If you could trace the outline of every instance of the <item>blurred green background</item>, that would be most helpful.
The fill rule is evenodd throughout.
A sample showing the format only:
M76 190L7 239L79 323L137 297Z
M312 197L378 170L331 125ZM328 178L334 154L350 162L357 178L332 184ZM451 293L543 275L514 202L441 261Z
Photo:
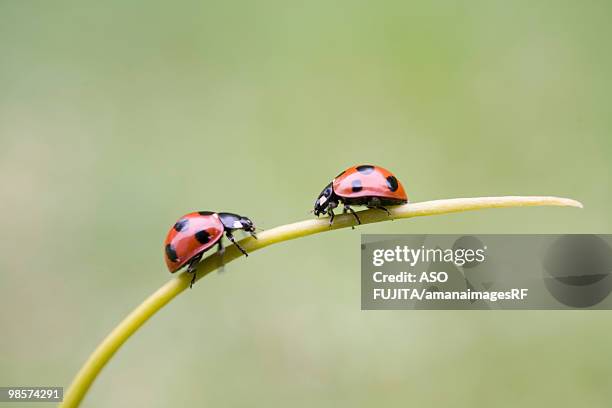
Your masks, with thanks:
M101 374L84 401L84 407L253 406L332 407L339 406L610 406L612 377L609 312L365 312L360 310L359 233L480 233L611 232L611 174L612 3L605 1L563 1L279 2L36 2L0 1L0 235L0 385L66 385L99 342L135 306L170 278L162 260L162 240L176 218L191 210L226 210L248 215L264 228L304 219L323 186L342 169L357 163L377 163L397 173L413 201L462 196L525 194L563 195L584 201L585 210L546 208L493 210L378 224L324 234L274 246L227 266L227 273L210 275L167 306L128 341Z

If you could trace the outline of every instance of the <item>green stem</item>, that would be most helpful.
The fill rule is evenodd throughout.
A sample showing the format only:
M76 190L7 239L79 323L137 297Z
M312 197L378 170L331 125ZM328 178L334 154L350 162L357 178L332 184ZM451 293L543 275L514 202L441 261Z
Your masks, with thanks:
M191 276L185 272L170 280L149 297L133 311L107 336L88 359L76 376L65 395L62 407L77 407L101 370L126 340L135 332L153 315L175 297L189 287ZM532 197L511 196L501 197L460 198L413 203L390 208L390 217L382 210L366 210L358 213L360 219L363 224L399 219L491 208L500 208L530 206L567 206L583 208L581 203L571 199L554 197ZM355 226L355 218L349 214L336 216L333 226L329 226L328 218L308 220L281 226L261 232L256 240L250 237L244 239L239 242L249 253L276 243L327 231ZM221 255L215 252L200 263L197 270L197 281L221 266ZM223 256L223 263L227 264L242 255L235 246L229 246Z

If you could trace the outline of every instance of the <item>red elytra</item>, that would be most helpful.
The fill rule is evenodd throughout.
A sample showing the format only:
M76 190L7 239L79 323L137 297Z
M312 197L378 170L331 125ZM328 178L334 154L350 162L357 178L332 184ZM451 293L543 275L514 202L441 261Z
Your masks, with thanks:
M334 193L339 196L345 198L376 197L388 199L392 201L407 202L407 195L402 185L391 172L379 166L365 165L349 167L334 179L332 184Z
M249 233L256 239L255 227L249 218L235 214L224 212L201 211L187 214L180 218L169 231L164 242L165 262L170 272L174 273L186 265L189 267L188 272L194 273L192 284L195 280L195 269L203 254L217 243L222 251L222 239L224 232L227 237L244 255L248 256L247 252L236 242L233 236L233 231L241 229Z
M170 272L173 273L185 266L191 259L199 253L204 252L220 240L224 232L224 226L216 213L210 212L194 212L185 215L179 219L169 231L164 243L165 249L165 260Z
M408 202L408 197L402 184L391 172L379 166L369 165L358 165L349 168L342 172L325 187L315 202L314 215L326 214L330 215L330 224L332 223L335 215L333 211L341 202L344 206L344 212L350 211L355 217L358 223L361 223L359 218L351 206L356 205L364 205L370 208L378 208L390 213L385 206L400 205Z

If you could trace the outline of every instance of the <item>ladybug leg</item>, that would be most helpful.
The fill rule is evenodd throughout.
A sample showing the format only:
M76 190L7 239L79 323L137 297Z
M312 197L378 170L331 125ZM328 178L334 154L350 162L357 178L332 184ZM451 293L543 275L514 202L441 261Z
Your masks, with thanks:
M203 253L199 253L190 260L188 266L187 272L192 274L192 278L190 284L190 290L195 282L197 276L196 272L197 266L201 259L202 259Z
M381 204L380 200L377 198L373 198L368 201L367 206L368 208L373 209L378 209L382 210L386 212L388 216L392 216L389 210L383 206Z
M343 214L346 214L348 212L346 208L347 207L343 208ZM352 224L351 229L355 229L355 225L354 227Z
M346 213L347 211L351 213L355 218L358 224L361 225L361 223L360 219L353 208L348 205L345 204L344 207L344 212ZM352 228L354 229L354 225Z
M218 252L220 256L220 267L219 272L223 272L225 268L223 260L225 249L222 242L222 239L219 239L218 244Z
M329 223L330 227L332 226L335 215L335 212L334 214L333 209L329 209L328 212L327 212L330 217Z
M333 210L338 206L338 201L332 200L330 200L327 209L327 213L330 217L329 225L332 226L334 217L335 217L335 214Z
M245 249L240 246L235 240L231 232L230 231L226 231L226 235L229 240L247 257L248 257L248 254Z
M390 211L386 208L382 206L368 206L368 208L373 209L378 209L382 210L386 212L388 216L392 216L391 215Z

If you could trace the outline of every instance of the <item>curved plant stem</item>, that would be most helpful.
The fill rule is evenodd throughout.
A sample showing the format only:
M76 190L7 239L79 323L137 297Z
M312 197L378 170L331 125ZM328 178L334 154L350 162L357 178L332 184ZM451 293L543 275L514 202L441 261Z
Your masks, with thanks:
M165 284L149 297L133 311L107 336L88 359L78 373L66 393L62 407L77 407L100 371L127 339L135 332L154 314L175 297L189 287L191 274L183 273ZM461 198L440 200L408 204L390 208L390 217L386 212L379 210L366 210L358 213L360 219L363 224L399 219L491 208L499 208L533 206L566 206L583 208L581 203L572 199L553 197L539 197L508 196L502 197ZM328 218L308 220L281 226L261 232L256 240L250 237L244 239L239 242L249 253L276 243L327 231L354 226L356 222L352 214L336 215L333 226L329 226ZM221 266L221 255L215 252L200 263L197 270L197 281ZM242 256L234 245L226 248L223 258L225 264Z

